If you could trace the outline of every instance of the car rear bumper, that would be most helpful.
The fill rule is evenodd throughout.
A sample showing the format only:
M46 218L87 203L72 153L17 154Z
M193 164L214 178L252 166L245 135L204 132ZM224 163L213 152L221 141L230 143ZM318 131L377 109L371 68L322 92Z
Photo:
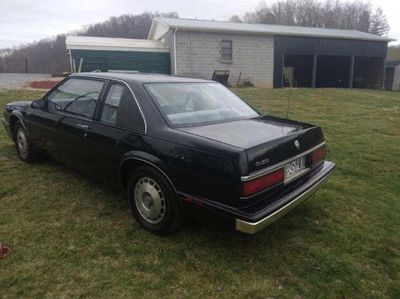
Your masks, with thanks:
M333 162L325 161L324 162L302 178L291 184L281 191L271 196L266 195L265 199L260 200L253 205L244 208L240 208L224 205L217 202L208 200L204 198L193 197L187 194L180 194L186 204L185 206L188 213L196 217L201 216L200 220L206 218L211 223L218 219L218 224L228 224L228 227L233 227L238 231L250 234L254 234L261 230L273 222L277 220L309 198L314 192L318 190L329 177L336 166ZM209 217L213 215L217 217Z
M293 192L292 194L286 195L291 198L286 204L280 207L276 210L270 214L254 222L248 221L241 219L235 219L235 226L236 230L246 233L250 234L254 234L261 230L270 224L274 222L289 212L293 209L301 204L314 194L326 181L330 175L335 166L335 164L331 162L324 162L323 168L321 172L312 180L307 183L307 188L301 192Z

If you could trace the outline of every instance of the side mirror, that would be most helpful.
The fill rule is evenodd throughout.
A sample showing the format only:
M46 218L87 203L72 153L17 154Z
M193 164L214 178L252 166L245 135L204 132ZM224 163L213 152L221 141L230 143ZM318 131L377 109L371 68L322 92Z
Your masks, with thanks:
M36 108L43 109L45 106L45 100L41 99L42 100L38 100L32 101L31 106L32 108Z

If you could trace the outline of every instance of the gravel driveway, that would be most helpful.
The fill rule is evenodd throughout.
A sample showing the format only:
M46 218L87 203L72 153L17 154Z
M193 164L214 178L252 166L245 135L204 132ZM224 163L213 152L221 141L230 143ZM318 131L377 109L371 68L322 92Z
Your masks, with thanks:
M28 87L30 82L33 81L47 80L52 77L48 74L30 74L10 73L0 73L0 89L18 89Z

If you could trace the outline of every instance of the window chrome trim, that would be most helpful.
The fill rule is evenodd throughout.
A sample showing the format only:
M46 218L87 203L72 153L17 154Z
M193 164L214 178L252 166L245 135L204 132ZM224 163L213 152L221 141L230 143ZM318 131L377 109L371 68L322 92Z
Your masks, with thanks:
M139 103L135 94L127 82L120 79L116 79L111 77L101 76L83 75L77 75L75 74L70 77L72 78L92 78L109 80L122 83L123 84L128 88L132 95L137 105L141 115L144 122L144 127L145 125L144 131L145 136L147 133L148 125L147 127L147 122L142 109Z
M252 173L246 176L241 176L241 181L244 182L252 180L257 178L274 171L284 166L291 161L306 155L325 145L327 143L324 141L316 146L302 153L295 156L289 158L283 161L261 170Z

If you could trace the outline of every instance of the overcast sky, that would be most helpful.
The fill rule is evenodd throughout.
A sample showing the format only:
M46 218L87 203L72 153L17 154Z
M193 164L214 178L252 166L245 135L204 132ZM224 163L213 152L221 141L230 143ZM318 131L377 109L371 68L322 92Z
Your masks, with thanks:
M176 10L180 17L187 18L226 20L231 16L235 14L242 16L245 12L253 10L261 0L135 0L65 0L61 1L49 0L32 1L28 0L0 0L0 48L11 47L35 41L61 33L66 33L80 29L84 25L104 21L109 17L125 14L137 14L147 11L171 12ZM372 0L373 7L381 6L387 16L391 29L389 36L398 39L400 44L400 1L386 0ZM274 1L266 1L269 3Z

